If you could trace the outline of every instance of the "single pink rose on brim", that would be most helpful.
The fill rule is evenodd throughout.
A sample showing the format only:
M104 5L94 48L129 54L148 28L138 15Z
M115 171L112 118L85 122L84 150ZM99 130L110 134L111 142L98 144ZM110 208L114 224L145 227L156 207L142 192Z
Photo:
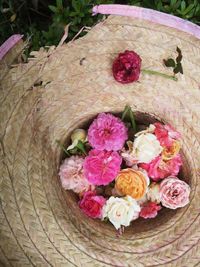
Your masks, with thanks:
M106 202L106 199L102 196L97 196L95 192L93 191L87 191L89 192L85 192L82 199L79 202L79 206L82 211L88 216L92 218L97 218L101 219L102 217L102 209Z
M155 128L154 133L159 141L161 145L161 146L165 147L169 147L173 145L174 140L180 140L181 136L181 134L174 129L171 125L166 125L159 123L154 123Z
M128 131L124 124L119 118L114 116L114 115L107 113L102 113L98 115L98 116L92 123L89 128L88 133L88 140L91 146L96 149L100 150L115 151L121 150L123 148L124 144L128 137L127 132Z
M102 151L94 149L89 152L89 155L85 158L83 166L84 168L84 173L89 182L90 183L94 185L106 185L112 182L117 176L120 170L120 166L122 162L122 159L118 153L114 151Z
M190 188L188 184L181 180L176 177L171 176L163 180L160 185L160 192L161 202L163 206L168 208L171 209L175 209L180 208L186 206L189 202L189 197L191 189Z
M141 63L142 61L139 55L133 51L129 51L127 50L124 52L119 54L113 63L112 68L113 75L116 81L117 81L124 84L129 83L136 82L139 78L141 70Z
M161 206L154 202L148 202L144 204L143 204L141 208L140 214L140 218L141 217L145 219L154 218L157 216L159 210L161 210Z
M163 161L161 156L156 157L156 158L149 163L143 163L139 164L139 166L147 171L149 177L154 181L158 181L172 175L175 176L179 174L180 168L182 165L182 160L180 154L177 154L175 157L167 161Z

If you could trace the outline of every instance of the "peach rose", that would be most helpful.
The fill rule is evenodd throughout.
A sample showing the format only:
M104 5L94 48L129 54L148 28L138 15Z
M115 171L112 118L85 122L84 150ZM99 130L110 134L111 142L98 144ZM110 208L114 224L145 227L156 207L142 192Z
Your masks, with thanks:
M173 158L179 153L181 146L179 141L174 141L170 147L164 147L164 148L162 152L162 159L166 161L171 160Z
M121 194L124 195L128 195L137 200L141 199L145 194L146 193L149 181L149 179L143 172L129 168L128 168L120 171L116 179L115 185L115 189Z

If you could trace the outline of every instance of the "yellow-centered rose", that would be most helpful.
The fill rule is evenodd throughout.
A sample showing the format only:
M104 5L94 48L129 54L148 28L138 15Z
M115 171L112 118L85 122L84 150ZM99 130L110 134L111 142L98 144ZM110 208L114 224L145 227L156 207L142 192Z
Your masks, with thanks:
M115 185L115 189L121 194L124 195L128 195L137 200L141 198L145 195L147 188L147 179L144 174L140 171L135 170L130 168L128 168L120 171L116 179Z
M162 159L166 161L171 160L173 158L179 153L180 149L181 146L179 141L174 141L171 147L165 147L162 152Z

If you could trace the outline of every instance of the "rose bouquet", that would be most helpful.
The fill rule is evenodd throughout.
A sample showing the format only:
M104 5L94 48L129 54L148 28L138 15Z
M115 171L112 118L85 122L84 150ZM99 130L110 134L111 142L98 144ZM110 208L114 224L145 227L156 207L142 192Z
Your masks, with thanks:
M172 126L158 122L146 126L135 123L134 115L130 107L126 106L121 118L109 113L100 113L92 122L87 129L77 129L72 133L71 138L72 143L65 149L67 156L63 161L60 167L59 174L62 185L64 189L73 191L78 195L79 199L78 203L79 207L84 214L92 218L110 221L119 232L133 221L140 217L146 219L151 219L156 217L162 208L176 209L183 207L189 203L189 199L190 189L189 185L179 178L179 173L182 163L180 152L181 146L181 135Z

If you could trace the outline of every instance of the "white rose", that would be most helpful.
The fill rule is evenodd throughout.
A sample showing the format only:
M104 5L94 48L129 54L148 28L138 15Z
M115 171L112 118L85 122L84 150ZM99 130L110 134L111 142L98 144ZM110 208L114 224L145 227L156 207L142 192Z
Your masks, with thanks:
M137 219L139 216L140 211L140 207L136 201L132 197L128 196L121 198L111 196L107 201L103 208L103 218L107 217L117 230L122 226L129 226L131 221Z
M149 189L147 193L147 199L152 202L154 202L158 204L161 202L160 194L159 189L160 187L158 183L152 183L149 187Z
M161 153L163 149L160 145L160 144L155 135L150 133L145 133L147 134L142 134L137 137L136 138L133 145L135 149L136 156L139 162L142 163L149 163Z

